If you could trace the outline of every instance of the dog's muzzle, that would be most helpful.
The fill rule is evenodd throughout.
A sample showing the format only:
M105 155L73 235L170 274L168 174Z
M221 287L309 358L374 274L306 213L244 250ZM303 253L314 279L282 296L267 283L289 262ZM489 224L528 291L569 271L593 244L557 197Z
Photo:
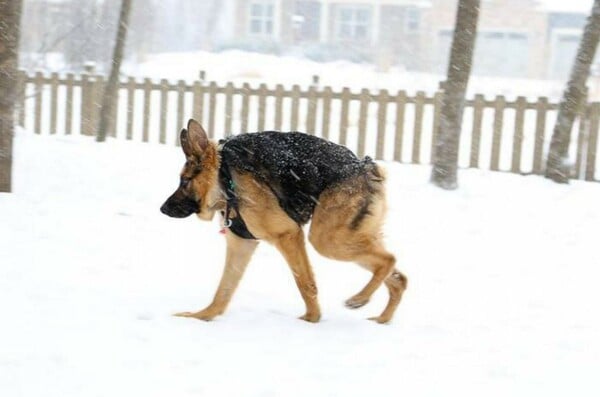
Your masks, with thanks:
M179 192L176 192L161 206L160 211L166 215L175 218L184 218L200 211L200 207L198 202L188 197L177 197Z

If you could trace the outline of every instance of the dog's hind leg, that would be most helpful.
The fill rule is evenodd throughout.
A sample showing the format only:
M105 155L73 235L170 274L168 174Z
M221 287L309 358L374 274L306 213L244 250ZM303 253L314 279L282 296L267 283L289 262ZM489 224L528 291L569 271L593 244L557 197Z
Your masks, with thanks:
M338 260L357 262L362 267L372 272L372 276L368 283L356 294L344 302L346 306L353 309L361 307L368 303L374 292L384 283L388 289L389 299L385 309L378 317L369 318L382 324L390 321L400 301L407 284L407 278L394 267L396 262L394 256L385 249L380 241L380 237L361 234L342 227L335 230L324 228L319 230L319 226L311 226L311 231L309 237L311 242L318 252L327 257Z
M399 303L406 286L406 277L395 269L395 257L384 248L381 231L386 208L383 187L379 180L368 180L358 177L321 193L313 218L308 239L319 253L332 259L355 262L372 272L372 277L363 289L345 302L348 308L359 308L366 304L377 289L384 283L388 289L389 301L381 315L371 319L381 323L390 321Z
M390 275L386 278L384 282L389 292L389 300L383 312L379 316L368 318L371 320L381 323L386 323L391 320L395 311L401 300L403 293L407 287L407 278L398 270L394 269Z
M228 231L226 234L227 247L225 268L218 287L212 302L209 306L204 309L197 312L186 312L174 314L180 317L189 317L208 321L223 313L227 307L258 244L256 240L243 239Z
M368 247L368 251L363 254L358 255L352 260L373 273L372 277L362 290L347 300L346 299L345 305L350 308L358 308L364 306L370 299L373 294L390 274L394 267L395 261L394 256L386 251L381 247L374 244L375 246Z

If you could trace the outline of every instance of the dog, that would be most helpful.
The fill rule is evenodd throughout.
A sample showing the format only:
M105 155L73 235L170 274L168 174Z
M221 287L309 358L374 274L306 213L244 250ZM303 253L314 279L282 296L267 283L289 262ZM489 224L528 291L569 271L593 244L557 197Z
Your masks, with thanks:
M202 220L210 220L219 212L226 231L226 260L224 272L212 302L204 310L179 313L175 316L195 318L208 321L224 313L259 242L265 241L275 246L287 261L306 306L306 312L300 319L310 322L319 322L321 314L313 272L306 252L303 226L311 221L308 240L321 255L335 260L355 262L372 272L372 277L363 289L344 303L349 308L359 308L366 304L377 289L384 283L390 293L387 305L381 314L370 319L384 324L391 320L407 286L407 277L395 268L395 257L383 247L382 228L386 210L384 170L367 157L361 160L347 148L314 136L298 132L277 132L273 131L241 134L216 142L210 140L202 126L192 118L180 134L180 141L186 161L180 175L179 186L161 207L161 212L171 217L182 218L195 214Z

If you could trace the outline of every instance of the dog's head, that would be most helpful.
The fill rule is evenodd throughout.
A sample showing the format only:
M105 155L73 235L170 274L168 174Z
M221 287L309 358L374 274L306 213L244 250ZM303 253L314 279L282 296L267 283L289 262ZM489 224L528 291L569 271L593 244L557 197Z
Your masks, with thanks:
M219 198L218 180L219 158L216 145L208 139L207 135L202 126L194 120L189 120L187 129L183 129L180 134L181 146L186 158L186 162L180 174L179 186L160 208L161 212L171 217L184 218L196 213L201 219L210 220L214 216Z

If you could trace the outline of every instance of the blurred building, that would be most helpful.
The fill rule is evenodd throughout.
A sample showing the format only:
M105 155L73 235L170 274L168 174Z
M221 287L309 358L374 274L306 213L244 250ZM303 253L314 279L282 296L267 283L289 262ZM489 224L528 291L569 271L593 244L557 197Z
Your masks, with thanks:
M546 71L547 77L553 79L558 79L566 77L570 71L579 43L582 31L581 27L585 25L586 15L562 11L549 10L548 15L548 29L546 37L548 46L549 56L549 60Z
M425 53L419 49L426 45L425 26L426 16L432 6L429 0L310 0L306 1L284 0L235 0L234 42L244 45L275 47L282 51L291 50L302 54L319 61L325 61L344 58L356 61L366 60L386 64L401 64L411 69L419 69L425 64Z
M230 0L235 3L231 37L225 46L267 51L294 52L321 61L343 58L358 61L372 61L385 68L390 65L398 65L407 69L444 74L446 70L455 21L456 1L440 0ZM482 0L478 37L474 65L474 74L488 76L565 79L568 74L587 15L562 9L549 8L534 0Z
M318 61L346 60L375 63L383 71L393 65L413 71L445 74L455 21L457 0L147 0L134 2L126 51L131 62L143 61L147 54L156 53L235 49L302 56ZM482 4L474 64L474 74L482 76L564 79L568 76L587 15L571 11L567 1L529 0L481 0ZM25 0L22 40L23 67L48 68L56 53L67 68L79 71L87 61L96 62L101 72L109 63L121 0Z
M543 77L546 46L547 18L546 14L538 9L535 1L529 0L482 0L479 24L474 58L473 73L477 75L528 78L538 78ZM443 0L432 0L428 23L429 31L423 33L430 37L430 42L434 50L432 70L445 74L449 55L455 20L456 4Z

